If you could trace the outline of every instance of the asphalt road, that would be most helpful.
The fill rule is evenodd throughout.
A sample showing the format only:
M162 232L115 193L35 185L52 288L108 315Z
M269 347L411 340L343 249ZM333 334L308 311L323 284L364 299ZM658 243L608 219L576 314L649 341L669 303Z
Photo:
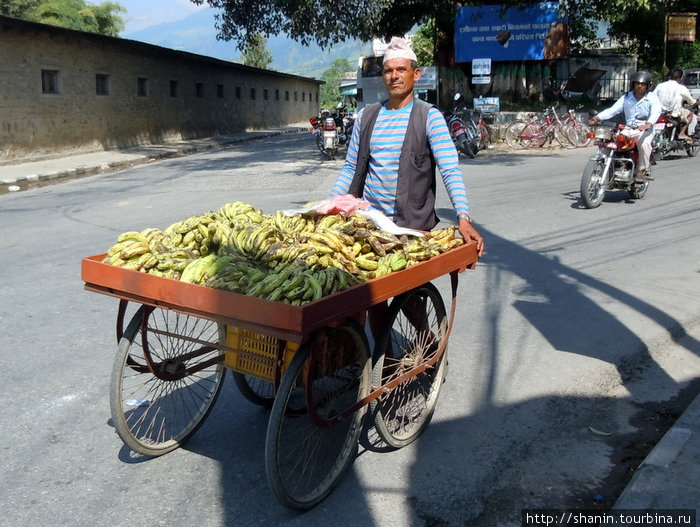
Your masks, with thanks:
M486 242L486 254L476 268L461 275L457 319L449 346L450 368L433 421L418 441L396 452L375 451L364 441L356 461L333 494L313 510L300 514L281 507L269 490L264 471L264 441L268 412L243 400L229 378L209 419L184 447L165 456L144 461L129 454L109 423L109 377L116 349L114 299L84 291L80 276L80 258L105 251L122 231L160 227L239 199L269 212L327 196L342 162L322 161L308 133L240 143L229 148L0 196L1 335L0 430L1 458L0 523L13 526L135 526L448 526L517 527L522 508L610 507L646 445L698 391L700 345L697 341L700 297L699 159L682 156L661 162L645 199L633 202L624 192L611 193L597 210L582 209L578 195L581 172L592 149L519 153L490 151L462 163L474 218ZM441 190L437 211L447 223L452 217L446 195ZM436 281L448 299L447 280Z

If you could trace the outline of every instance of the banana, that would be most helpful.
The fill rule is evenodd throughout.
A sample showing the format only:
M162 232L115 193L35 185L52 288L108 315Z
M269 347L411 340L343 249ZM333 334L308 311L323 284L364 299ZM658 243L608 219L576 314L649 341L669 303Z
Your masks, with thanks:
M363 255L364 256L359 256L355 258L355 263L359 268L372 271L378 269L378 262L370 257Z
M323 296L323 290L321 285L318 279L312 274L308 273L306 276L306 280L310 290L311 290L311 301L317 300ZM303 296L306 298L306 295Z
M120 257L124 260L128 260L136 256L139 256L145 253L150 253L150 249L147 243L143 241L134 241L124 247L120 253Z
M130 240L147 243L147 239L145 235L140 232L134 231L128 231L119 235L117 239L117 243L124 242Z

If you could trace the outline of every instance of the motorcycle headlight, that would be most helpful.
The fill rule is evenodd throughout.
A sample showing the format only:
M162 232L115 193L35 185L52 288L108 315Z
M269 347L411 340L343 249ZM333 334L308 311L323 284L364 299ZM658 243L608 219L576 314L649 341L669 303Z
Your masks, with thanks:
M603 127L596 127L594 130L594 135L595 139L602 140L609 139L611 134L611 132L609 128Z

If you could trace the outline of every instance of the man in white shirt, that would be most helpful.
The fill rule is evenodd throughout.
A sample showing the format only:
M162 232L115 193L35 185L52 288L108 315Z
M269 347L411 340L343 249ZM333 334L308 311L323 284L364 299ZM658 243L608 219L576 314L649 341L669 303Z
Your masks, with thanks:
M686 86L682 84L683 76L682 70L676 68L670 72L668 80L658 85L654 91L661 103L664 112L670 113L672 117L679 119L682 125L678 138L682 140L693 140L687 134L689 125L695 116L689 109L683 106L684 101L690 106L699 104L692 96Z

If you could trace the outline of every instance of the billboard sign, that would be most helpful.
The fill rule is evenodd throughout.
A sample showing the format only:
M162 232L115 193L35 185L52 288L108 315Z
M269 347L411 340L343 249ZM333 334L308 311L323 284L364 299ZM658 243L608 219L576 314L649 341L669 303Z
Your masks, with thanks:
M696 39L696 13L682 13L680 14L672 14L668 15L667 37L668 40L672 40L694 42Z
M470 62L477 58L487 57L494 61L533 60L552 60L566 57L568 50L568 18L560 16L560 2L540 2L526 7L508 7L501 5L487 5L475 7L463 7L458 9L455 22L455 56L457 63Z

